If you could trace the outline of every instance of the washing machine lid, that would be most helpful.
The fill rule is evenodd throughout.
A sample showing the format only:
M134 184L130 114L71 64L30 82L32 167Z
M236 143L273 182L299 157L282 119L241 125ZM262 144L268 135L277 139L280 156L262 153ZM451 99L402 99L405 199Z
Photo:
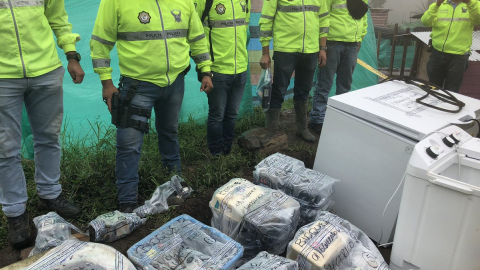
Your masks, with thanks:
M478 138L473 138L471 139L460 147L459 148L459 152L466 155L467 156L475 159L480 160L480 139Z
M452 124L461 124L465 121L472 118L477 118L476 115L480 115L480 100L475 99L458 94L451 93L466 104L461 112L454 114L440 111L418 104L415 100L425 95L425 91L415 86L398 81L392 81L329 98L328 105L360 118L401 134L417 141L420 140L430 133L448 126ZM423 101L439 107L447 109L456 109L455 106L445 103L433 97L430 97Z

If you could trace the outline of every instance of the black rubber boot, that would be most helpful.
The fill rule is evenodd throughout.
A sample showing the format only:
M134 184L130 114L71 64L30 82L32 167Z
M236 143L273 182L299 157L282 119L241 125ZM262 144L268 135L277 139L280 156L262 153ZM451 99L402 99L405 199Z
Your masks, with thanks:
M306 100L304 101L294 101L294 104L296 120L297 129L296 134L301 137L305 140L309 142L314 142L316 141L316 137L310 133L310 132L307 127L307 102Z
M8 238L12 246L16 249L22 249L28 246L30 239L30 230L28 216L27 212L24 212L23 214L17 217L7 217L9 229Z
M44 199L40 198L39 201L39 207L40 209L44 209L52 211L54 211L58 214L63 217L69 218L73 218L80 214L81 210L81 209L72 203L67 200L60 194L57 198L53 199Z
M266 117L265 128L275 130L279 129L278 128L279 119L280 113L280 109L274 109L270 108L266 113Z
M120 203L119 206L119 212L126 213L132 213L137 207L138 209L138 203L134 202L129 202L125 203Z
M320 135L322 131L323 125L323 123L319 124L309 122L308 127L316 133Z

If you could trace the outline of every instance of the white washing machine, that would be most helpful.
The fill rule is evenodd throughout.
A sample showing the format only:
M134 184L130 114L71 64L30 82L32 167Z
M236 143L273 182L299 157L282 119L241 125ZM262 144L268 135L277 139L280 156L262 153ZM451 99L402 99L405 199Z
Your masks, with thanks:
M471 137L468 133L455 126L449 126L419 142L415 147L407 168L391 258L391 270L407 269L412 270L480 270L480 139Z
M477 134L479 125L467 120L480 117L480 100L454 93L452 94L467 105L459 113L449 113L437 110L419 104L415 101L426 93L418 87L400 82L392 81L329 98L326 115L313 169L340 180L335 186L335 192L332 198L335 203L331 211L354 224L375 241L382 244L392 242L401 198L401 188L390 202L384 214L385 207L401 181L415 145L430 133L452 125L457 125L470 134ZM455 109L455 107L434 98L429 98L425 102L447 109Z

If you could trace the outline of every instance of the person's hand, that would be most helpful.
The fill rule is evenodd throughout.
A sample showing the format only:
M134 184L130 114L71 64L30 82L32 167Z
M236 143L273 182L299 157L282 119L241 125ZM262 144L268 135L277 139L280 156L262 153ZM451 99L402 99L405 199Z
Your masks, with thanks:
M85 74L80 64L77 60L73 59L70 59L68 63L68 65L67 69L72 79L75 84L79 84L83 81Z
M211 79L212 78L208 76L204 76L202 80L200 91L203 92L205 92L207 95L213 88L213 84Z
M260 62L260 67L261 65L262 69L265 69L270 68L271 64L271 59L269 54L263 54L261 59Z
M108 107L108 109L111 113L111 107L112 97L115 92L118 92L118 89L114 86L112 81L110 80L106 81L102 81L103 87L102 92L102 96L104 101L107 105Z
M325 67L325 66L327 62L327 55L325 50L320 50L319 54L318 55L318 67L321 68Z
M438 5L436 6L440 6L445 0L437 0L436 4Z

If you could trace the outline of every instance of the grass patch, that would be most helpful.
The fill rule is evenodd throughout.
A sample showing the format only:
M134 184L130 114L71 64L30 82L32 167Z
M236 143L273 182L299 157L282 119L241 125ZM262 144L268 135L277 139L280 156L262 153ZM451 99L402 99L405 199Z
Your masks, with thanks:
M79 140L69 133L68 122L61 136L62 147L61 168L61 182L64 196L82 208L82 215L75 220L80 226L84 226L99 215L117 209L117 202L115 181L116 129L111 125L103 123L90 123L90 140ZM187 122L179 125L179 137L181 152L183 176L194 189L200 192L209 187L216 187L226 183L229 179L240 176L243 168L257 164L263 157L256 154L244 152L235 144L230 156L211 159L207 148L206 125L197 123L191 117ZM139 188L139 197L141 201L149 198L157 186L169 180L170 176L161 165L161 159L158 149L157 135L154 131L144 137L139 172L140 179ZM30 218L47 213L37 210L38 198L34 181L35 170L33 161L23 159L22 163L27 181L28 200L27 207ZM235 131L237 136L245 131L256 127L263 126L265 118L263 110L257 107L252 114L248 114L238 120ZM2 211L0 215L0 250L7 245L7 220ZM159 215L152 217L155 225L160 226L170 219L167 211L167 215Z

